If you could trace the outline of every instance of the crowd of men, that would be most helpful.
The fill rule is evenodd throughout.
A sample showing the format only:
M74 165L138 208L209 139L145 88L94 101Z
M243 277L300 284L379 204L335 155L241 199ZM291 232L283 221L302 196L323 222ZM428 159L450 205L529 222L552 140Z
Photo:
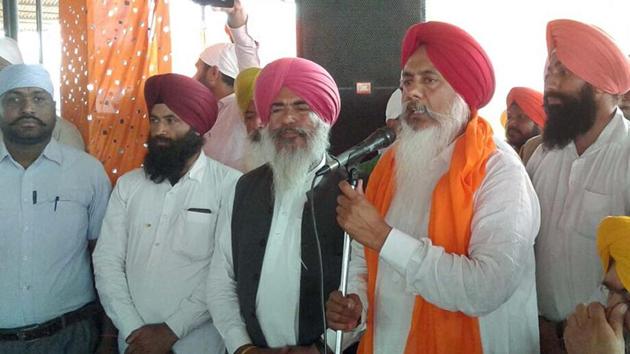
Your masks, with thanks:
M150 129L143 166L120 177L113 189L100 162L88 154L76 132L76 128L56 115L51 76L40 66L23 64L15 43L4 38L0 52L0 130L0 195L0 353L196 353L329 353L338 330L344 333L343 347L360 354L453 353L624 353L630 344L623 334L630 329L630 188L630 124L624 111L630 90L630 60L599 27L570 20L554 20L547 24L548 57L544 72L544 89L513 87L506 99L506 140L497 137L480 112L496 91L493 64L481 45L463 29L441 21L411 25L402 42L400 90L395 91L386 116L387 124L397 131L397 141L369 163L369 183L351 186L343 167L323 176L316 172L332 161L328 151L330 130L340 116L341 100L334 78L319 64L300 58L280 58L260 68L256 42L248 33L246 11L237 0L227 19L234 43L213 45L201 53L194 78L172 73L152 76L143 85ZM344 231L353 237L347 295L339 291Z

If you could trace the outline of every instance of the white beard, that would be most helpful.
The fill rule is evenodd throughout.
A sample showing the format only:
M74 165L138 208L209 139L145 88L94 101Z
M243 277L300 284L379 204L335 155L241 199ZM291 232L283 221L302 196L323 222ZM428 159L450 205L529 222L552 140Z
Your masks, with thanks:
M307 183L313 177L308 174L324 156L329 146L328 135L330 127L322 122L317 116L313 115L311 118L315 120L315 129L313 133L307 136L307 142L305 147L297 149L293 151L289 149L282 149L278 150L275 145L268 127L264 128L262 132L262 149L264 156L270 157L269 161L273 174L273 184L276 197L289 193L302 194L311 186Z
M245 172L251 171L263 165L269 161L268 155L266 155L262 145L262 141L255 141L249 137L246 141L245 150L245 155L244 162Z
M453 142L466 126L470 113L469 109L461 97L457 96L452 104L449 115L432 112L428 114L439 124L430 126L419 131L414 131L405 119L401 119L401 130L398 136L395 154L396 162L395 172L396 192L388 213L388 220L401 230L411 235L425 235L427 230L420 230L423 218L428 217L433 191L441 175L435 175L430 169L432 161Z

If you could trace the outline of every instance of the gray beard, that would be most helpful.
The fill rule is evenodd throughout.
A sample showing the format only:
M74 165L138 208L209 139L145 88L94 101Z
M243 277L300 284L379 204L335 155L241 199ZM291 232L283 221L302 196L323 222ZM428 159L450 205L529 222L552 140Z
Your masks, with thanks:
M269 163L273 172L273 182L275 195L282 195L285 193L291 193L295 191L302 193L308 189L309 178L313 178L308 174L324 156L329 145L328 136L330 127L324 124L317 118L316 128L312 136L307 137L307 143L305 147L297 149L293 151L286 149L277 150L270 132L268 128L265 128L262 133L262 149L264 156L270 157Z

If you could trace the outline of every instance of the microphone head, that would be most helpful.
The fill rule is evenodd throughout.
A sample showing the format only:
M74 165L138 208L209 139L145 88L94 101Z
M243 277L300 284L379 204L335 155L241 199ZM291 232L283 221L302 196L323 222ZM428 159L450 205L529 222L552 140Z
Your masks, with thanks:
M380 148L383 148L388 146L392 144L396 139L396 134L395 130L389 127L385 126L380 128L376 130L374 134L382 138L383 139Z

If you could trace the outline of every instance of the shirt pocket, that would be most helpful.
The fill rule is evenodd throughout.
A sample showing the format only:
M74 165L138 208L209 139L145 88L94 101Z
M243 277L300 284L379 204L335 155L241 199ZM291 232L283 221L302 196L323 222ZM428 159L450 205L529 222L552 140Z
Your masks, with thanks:
M596 236L596 232L599 225L603 219L610 214L611 208L611 203L612 199L610 195L590 191L585 188L583 197L581 210L576 221L577 228L577 232L584 237L595 240Z
M182 212L180 221L182 225L178 228L182 232L178 232L172 240L172 250L176 253L180 254L194 260L203 260L211 257L214 245L214 233L216 224L217 216L216 210L205 208L190 208Z

